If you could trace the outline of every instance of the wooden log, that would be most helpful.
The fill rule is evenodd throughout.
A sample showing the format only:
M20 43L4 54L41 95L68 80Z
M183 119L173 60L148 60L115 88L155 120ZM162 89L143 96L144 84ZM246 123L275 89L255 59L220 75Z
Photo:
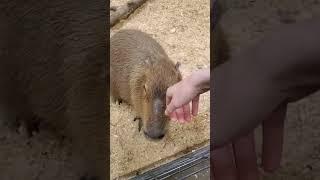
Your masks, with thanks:
M130 0L124 5L115 7L115 6L110 7L110 25L112 28L115 24L121 20L126 18L139 7L144 3L147 1L145 0Z

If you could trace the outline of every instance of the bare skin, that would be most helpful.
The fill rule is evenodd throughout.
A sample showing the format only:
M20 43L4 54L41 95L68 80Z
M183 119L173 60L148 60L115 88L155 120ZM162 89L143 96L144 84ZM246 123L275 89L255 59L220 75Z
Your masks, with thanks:
M192 74L181 81L172 86L167 89L166 98L167 106L166 111L166 115L170 115L171 120L176 120L182 123L191 121L191 114L195 117L198 113L199 99L199 95L209 90L210 84L210 69L206 68L198 71L193 72ZM190 112L190 101L192 101L192 108Z

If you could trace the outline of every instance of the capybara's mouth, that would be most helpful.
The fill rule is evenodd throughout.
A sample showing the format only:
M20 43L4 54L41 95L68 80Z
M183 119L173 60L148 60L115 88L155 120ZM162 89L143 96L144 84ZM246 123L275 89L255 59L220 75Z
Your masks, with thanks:
M163 139L165 135L166 134L164 134L157 136L151 136L147 133L144 131L143 130L144 134L144 137L145 135L146 139L153 141L159 141Z

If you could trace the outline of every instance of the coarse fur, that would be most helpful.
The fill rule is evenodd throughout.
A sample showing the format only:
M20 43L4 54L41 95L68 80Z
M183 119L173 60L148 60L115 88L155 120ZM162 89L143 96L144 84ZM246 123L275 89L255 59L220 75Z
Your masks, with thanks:
M59 136L65 136L72 144L72 161L70 165L77 180L94 179L105 179L107 175L107 134L105 105L106 101L106 72L105 67L106 57L105 26L106 18L105 1L90 1L86 2L70 1L23 1L13 0L0 3L0 116L2 122L12 128L18 128L19 124L26 124L30 136L33 130L42 131L42 125L48 125ZM56 175L52 175L52 179L56 179ZM7 179L0 174L1 179Z
M182 79L178 63L175 65L170 59L158 42L157 42L147 34L138 30L128 29L126 30L121 30L111 37L110 45L111 61L110 73L111 87L111 94L115 100L120 100L132 105L138 117L142 119L144 132L149 138L158 139L164 137L166 124L168 120L164 113L166 106L166 89Z

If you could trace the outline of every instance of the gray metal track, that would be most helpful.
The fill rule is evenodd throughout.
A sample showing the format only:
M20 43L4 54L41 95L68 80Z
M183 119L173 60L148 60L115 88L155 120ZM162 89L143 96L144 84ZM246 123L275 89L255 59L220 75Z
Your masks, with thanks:
M209 146L205 146L207 147L200 148L193 152L175 160L151 170L146 172L131 179L132 180L162 180L166 179L170 180L170 179L174 180L179 179L177 180L192 179L205 179L198 175L198 174L209 173L210 171L210 153ZM207 174L205 180L209 177L209 174Z

